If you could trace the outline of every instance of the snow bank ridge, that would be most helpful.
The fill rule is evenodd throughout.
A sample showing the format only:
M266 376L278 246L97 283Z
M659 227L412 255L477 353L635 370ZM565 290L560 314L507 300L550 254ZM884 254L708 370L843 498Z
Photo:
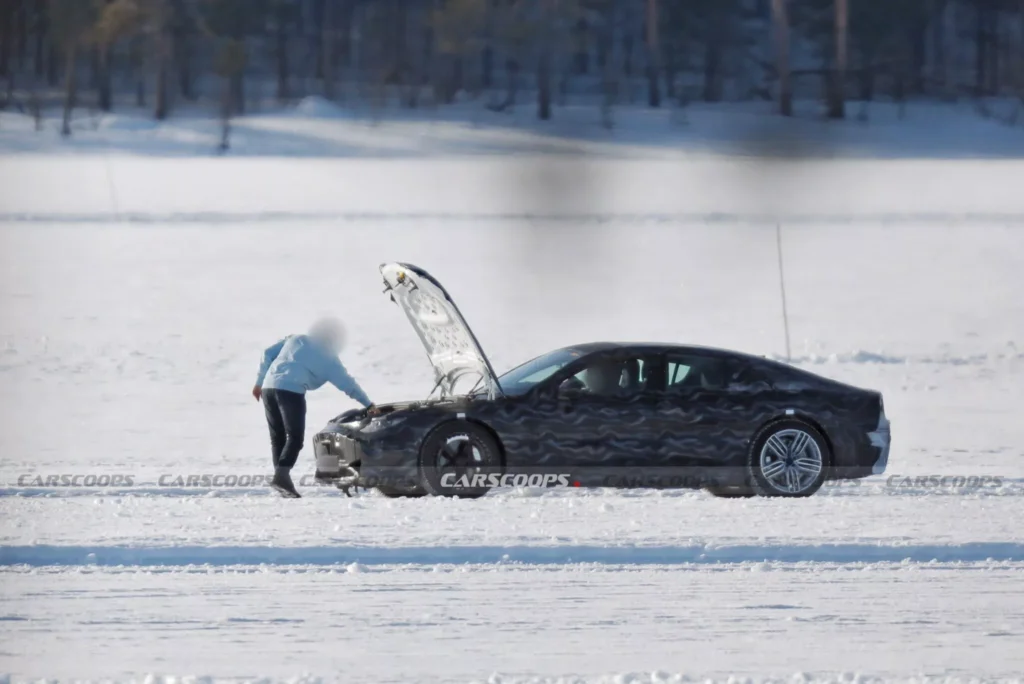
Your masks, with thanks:
M914 364L959 366L968 365L987 365L994 362L1024 360L1024 352L1017 352L1014 344L1010 343L1006 346L1012 351L968 355L964 356L950 355L895 355L861 350L823 355L812 354L788 358L776 354L771 357L776 360L788 362L795 365L819 365L841 363L864 364L884 364L905 365Z
M929 224L933 225L992 224L1015 224L1024 222L1024 212L981 212L963 213L941 212L869 212L856 214L727 212L721 211L667 212L608 212L590 213L569 209L563 212L523 211L463 212L459 211L307 211L285 210L223 211L130 211L66 212L0 212L0 223L110 224L224 224L288 222L438 221L465 222L488 221L532 222L541 221L589 225L618 224L630 225L637 224L761 224L772 227L779 222L796 225L817 224Z
M0 566L168 566L339 565L349 573L360 573L372 566L397 565L484 564L562 565L567 564L630 565L738 564L743 563L829 563L844 564L867 563L985 562L1024 562L1024 542L971 542L946 544L878 543L812 543L780 544L767 542L763 544L727 544L697 543L679 546L609 546L587 545L535 546L369 546L329 545L300 547L234 546L93 546L33 545L0 547Z
M527 676L494 672L484 679L469 680L471 684L969 684L986 684L998 682L1004 684L1023 684L1024 679L995 679L980 677L963 678L926 676L897 678L873 676L854 672L822 673L795 673L789 677L743 677L711 678L656 670L651 672L638 672L595 675L567 675L552 677ZM101 679L104 684L324 684L348 680L341 675L336 679L313 676L308 674L278 679L270 677L244 678L224 678L190 675L164 675L151 673L136 679L117 680ZM3 674L0 678L0 684L38 684L47 680L21 678ZM79 684L90 684L90 680L74 680Z

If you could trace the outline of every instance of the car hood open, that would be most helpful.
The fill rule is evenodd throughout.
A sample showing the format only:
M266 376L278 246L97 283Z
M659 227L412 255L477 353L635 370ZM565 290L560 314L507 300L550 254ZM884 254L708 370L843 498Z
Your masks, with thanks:
M491 365L471 330L452 299L438 281L421 268L405 263L386 263L379 267L386 286L385 292L402 308L424 346L429 360L435 371L435 378L442 397L455 396L457 383L462 391L469 391L478 380L485 389L489 398L493 398L502 394L499 381Z

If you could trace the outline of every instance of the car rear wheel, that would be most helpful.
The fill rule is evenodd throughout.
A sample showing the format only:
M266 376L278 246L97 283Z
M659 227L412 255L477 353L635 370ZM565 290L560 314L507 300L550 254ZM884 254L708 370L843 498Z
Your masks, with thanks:
M440 425L425 439L420 452L420 471L423 488L431 495L464 498L479 498L491 489L483 484L489 474L500 473L501 460L499 446L489 432L479 425L463 421L456 421Z
M748 455L748 475L754 491L761 496L782 497L805 497L814 494L824 482L831 455L826 441L821 433L810 423L799 419L786 419L771 423L761 429L752 442L751 449Z

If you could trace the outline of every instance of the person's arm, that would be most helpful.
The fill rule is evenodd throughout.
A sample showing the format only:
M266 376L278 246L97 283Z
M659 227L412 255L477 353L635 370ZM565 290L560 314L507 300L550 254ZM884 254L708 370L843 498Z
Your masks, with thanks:
M331 384L360 404L367 408L372 407L372 402L358 383L349 373L339 359L335 357L329 365L326 377Z
M266 375L271 365L280 353L288 337L282 339L264 351L261 361L256 382L253 389L253 395L259 402L261 395L261 389Z

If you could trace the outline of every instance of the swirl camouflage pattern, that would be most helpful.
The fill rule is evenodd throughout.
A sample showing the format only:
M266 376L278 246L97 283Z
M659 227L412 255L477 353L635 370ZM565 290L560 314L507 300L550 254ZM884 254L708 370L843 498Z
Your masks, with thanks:
M376 487L389 496L441 495L467 497L482 496L494 482L548 486L704 488L719 496L809 496L827 480L857 478L885 472L890 444L890 428L880 393L847 385L778 362L732 351L676 344L594 342L553 350L498 377L451 297L435 279L417 266L395 263L380 266L387 292L404 311L426 350L436 378L435 390L427 400L380 406L374 416L362 409L341 414L313 437L318 479L348 486Z

